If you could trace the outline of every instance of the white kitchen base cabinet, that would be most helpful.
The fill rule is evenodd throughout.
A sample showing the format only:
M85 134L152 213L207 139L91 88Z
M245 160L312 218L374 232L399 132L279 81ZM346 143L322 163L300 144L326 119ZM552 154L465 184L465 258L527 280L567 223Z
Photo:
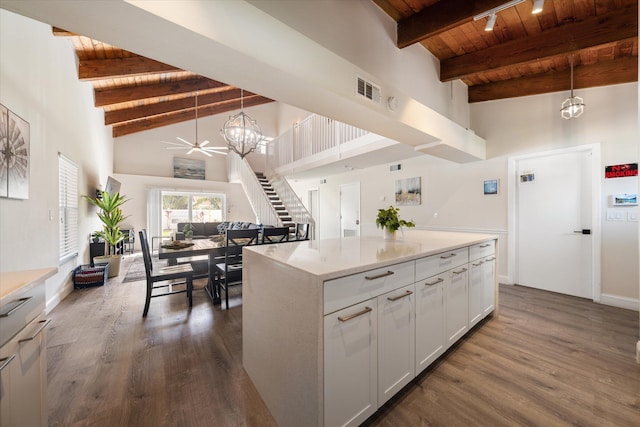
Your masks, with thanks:
M483 301L484 305L483 310L483 317L487 316L493 312L495 308L495 295L497 290L496 281L496 257L493 255L484 259L484 263L482 264L483 286Z
M446 344L447 349L468 331L468 282L468 270L466 266L454 269L449 272L449 276L450 280L445 287L445 327Z
M243 251L243 367L280 427L315 427L356 426L364 422L468 331L468 270L471 247L491 242L490 246L474 250L475 260L489 256L486 250L494 246L495 235L412 230L405 232L401 240L390 241L374 236L281 243L246 247Z
M382 405L415 377L415 301L414 284L387 293L378 297L378 406Z
M427 367L445 351L445 342L444 325L445 319L444 292L444 288L450 281L449 275L445 273L415 283L416 302L416 337L415 341L416 357L416 373L420 372Z
M485 294L484 283L485 285L484 264L483 259L470 262L469 267L468 300L468 308L469 328L473 327L477 323L484 318L484 310L485 306L484 302Z
M325 342L324 347L324 410L325 426L358 426L377 410L378 387L377 336L377 302L375 298L325 316L324 321Z

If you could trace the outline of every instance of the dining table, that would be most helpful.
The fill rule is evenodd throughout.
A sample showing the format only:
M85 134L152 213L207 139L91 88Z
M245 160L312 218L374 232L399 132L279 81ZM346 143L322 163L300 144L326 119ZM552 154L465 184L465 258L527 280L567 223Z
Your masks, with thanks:
M212 239L195 239L189 242L180 240L162 243L158 250L158 258L168 260L168 265L173 265L183 262L193 261L193 257L204 256L208 256L208 279L207 284L204 288L214 304L220 304L220 293L218 283L216 283L214 271L216 262L224 262L225 250L225 242L224 238L214 238Z

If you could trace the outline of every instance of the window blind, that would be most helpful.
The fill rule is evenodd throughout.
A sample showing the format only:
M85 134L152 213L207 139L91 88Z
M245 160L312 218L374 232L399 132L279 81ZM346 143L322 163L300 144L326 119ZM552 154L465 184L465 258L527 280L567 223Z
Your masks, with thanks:
M78 168L76 164L61 154L59 154L59 251L60 263L78 254L78 206L79 202L78 197Z

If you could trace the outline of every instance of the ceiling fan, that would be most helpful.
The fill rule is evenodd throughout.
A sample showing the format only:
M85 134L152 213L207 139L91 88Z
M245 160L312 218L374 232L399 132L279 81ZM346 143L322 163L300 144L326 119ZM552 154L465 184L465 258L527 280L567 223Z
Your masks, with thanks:
M195 143L192 143L180 137L175 137L182 143L162 141L167 144L176 145L171 147L165 147L170 150L188 150L186 154L188 155L194 152L199 152L207 156L212 157L211 153L227 155L227 151L222 150L228 150L228 146L214 147L206 147L211 142L207 139L201 143L198 142L198 94L196 91L195 96L195 122L196 126L195 133Z

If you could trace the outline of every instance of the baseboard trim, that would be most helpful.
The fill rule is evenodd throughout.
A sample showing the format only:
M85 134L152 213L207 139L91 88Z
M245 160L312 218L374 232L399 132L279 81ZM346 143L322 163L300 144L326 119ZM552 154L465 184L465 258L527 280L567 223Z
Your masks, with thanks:
M599 303L602 304L636 311L640 311L640 301L636 299L624 297L617 296L608 294L601 294Z
M639 340L636 345L636 361L639 365L640 363L640 340Z
M61 289L51 298L46 301L46 314L50 313L57 305L73 291L73 285L72 281L66 281L65 286Z
M498 278L498 282L499 284L512 285L514 284L509 278L507 275L499 275Z

